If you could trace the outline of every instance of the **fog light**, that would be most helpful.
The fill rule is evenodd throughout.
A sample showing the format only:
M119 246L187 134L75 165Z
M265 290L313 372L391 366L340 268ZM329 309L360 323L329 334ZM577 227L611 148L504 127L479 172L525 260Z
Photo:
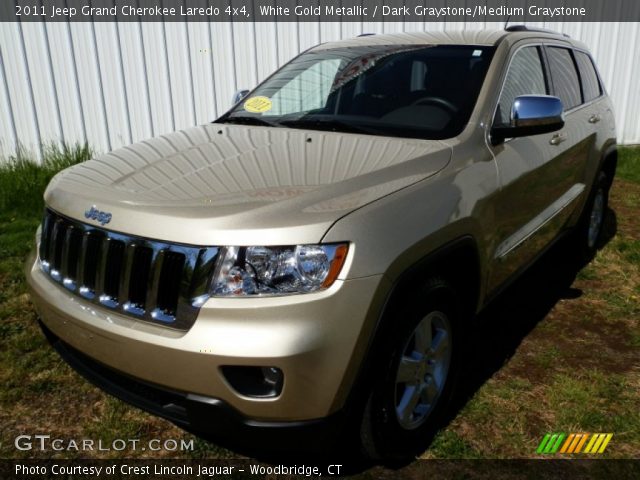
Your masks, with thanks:
M243 396L257 398L271 398L279 396L282 390L284 380L284 376L282 370L276 367L231 366L222 366L221 370L226 380L235 391Z

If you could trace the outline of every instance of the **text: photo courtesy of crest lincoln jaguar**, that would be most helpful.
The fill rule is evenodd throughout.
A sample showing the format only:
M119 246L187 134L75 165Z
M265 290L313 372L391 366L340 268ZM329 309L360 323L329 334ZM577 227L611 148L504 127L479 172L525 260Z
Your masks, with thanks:
M414 456L440 426L459 374L471 319L559 238L570 242L578 261L589 261L599 247L609 191L617 167L616 136L611 102L586 46L563 35L516 26L505 30L373 35L313 47L286 64L255 89L238 93L235 106L214 122L121 148L61 172L52 180L45 194L46 210L26 272L43 331L62 357L83 375L113 395L197 433L241 445L253 443L268 448L329 448L335 438L347 439L369 458L384 460Z

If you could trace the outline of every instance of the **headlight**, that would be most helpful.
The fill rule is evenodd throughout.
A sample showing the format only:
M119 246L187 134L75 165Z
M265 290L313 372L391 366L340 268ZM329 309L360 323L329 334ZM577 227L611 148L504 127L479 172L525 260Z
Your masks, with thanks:
M220 256L214 275L211 290L212 296L276 295L312 292L327 288L335 281L344 263L348 248L347 244L333 244L329 245L307 245L272 247L226 247L221 249Z

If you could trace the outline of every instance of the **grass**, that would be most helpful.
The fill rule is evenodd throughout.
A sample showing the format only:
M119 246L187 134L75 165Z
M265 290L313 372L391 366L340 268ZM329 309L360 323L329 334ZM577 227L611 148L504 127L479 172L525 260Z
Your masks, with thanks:
M640 155L638 155L638 147L621 147L618 154L619 158L617 173L617 177L637 183L640 183Z
M465 458L534 458L537 444L546 432L612 432L614 436L603 456L607 458L639 458L640 449L640 321L640 148L621 148L617 176L611 192L610 205L616 213L617 234L579 274L569 287L575 293L555 303L520 341L515 351L474 394L454 420L437 436L432 446L422 457L429 458L447 458L461 456ZM534 307L525 303L520 309L515 305L506 324L522 321L516 314ZM548 262L563 262L562 254ZM524 293L529 296L535 291L530 288ZM578 459L586 456L572 455Z
M536 458L535 449L546 432L614 432L614 436L604 456L611 458L636 458L640 456L640 324L640 148L625 148L621 150L617 177L611 193L611 205L617 215L617 235L598 253L597 257L571 280L569 291L544 308L533 293L548 287L537 282L503 309L504 320L489 319L487 339L498 331L501 337L488 347L479 339L479 360L471 370L487 367L486 357L495 358L453 420L435 438L423 458ZM45 342L36 324L36 316L24 283L23 262L32 245L34 231L40 220L44 187L58 170L91 157L89 147L76 147L48 148L42 165L38 165L22 154L0 165L0 382L0 457L52 456L51 452L18 452L13 446L13 438L20 433L47 433L53 437L69 439L87 438L100 439L107 443L116 438L193 440L195 449L187 452L158 451L90 452L82 455L106 457L152 457L231 458L235 454L190 435L167 422L122 403L88 384L72 371ZM72 451L55 454L61 458L81 455Z
M14 212L23 216L39 216L43 208L43 201L42 196L46 186L54 175L61 170L91 158L93 153L87 144L83 145L70 146L66 144L60 146L54 144L44 147L42 163L38 163L27 153L23 150L19 150L16 156L10 158L0 163L0 212Z

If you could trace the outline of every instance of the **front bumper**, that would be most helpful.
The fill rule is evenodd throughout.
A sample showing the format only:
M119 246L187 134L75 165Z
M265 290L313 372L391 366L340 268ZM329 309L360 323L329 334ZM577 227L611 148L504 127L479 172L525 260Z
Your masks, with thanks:
M132 378L105 366L78 351L60 339L40 321L40 326L50 343L67 363L86 379L110 394L139 408L169 420L187 430L223 442L228 446L236 445L240 448L262 448L275 443L279 448L294 449L304 445L309 449L323 449L339 436L345 424L342 411L321 419L304 421L282 422L255 421L244 416L225 402L219 399L190 394L165 388Z
M299 422L329 417L344 405L377 318L377 292L381 285L382 276L339 281L326 291L302 295L266 298L217 298L209 300L202 308L194 325L187 331L177 331L126 317L84 301L53 282L42 272L33 253L27 263L27 280L40 318L52 338L91 361L144 383L184 395L188 399L207 399L204 403L224 405L238 416L256 422ZM285 374L282 393L276 398L254 398L241 395L228 384L221 372L220 366L277 366ZM164 416L162 412L136 402L138 406Z

